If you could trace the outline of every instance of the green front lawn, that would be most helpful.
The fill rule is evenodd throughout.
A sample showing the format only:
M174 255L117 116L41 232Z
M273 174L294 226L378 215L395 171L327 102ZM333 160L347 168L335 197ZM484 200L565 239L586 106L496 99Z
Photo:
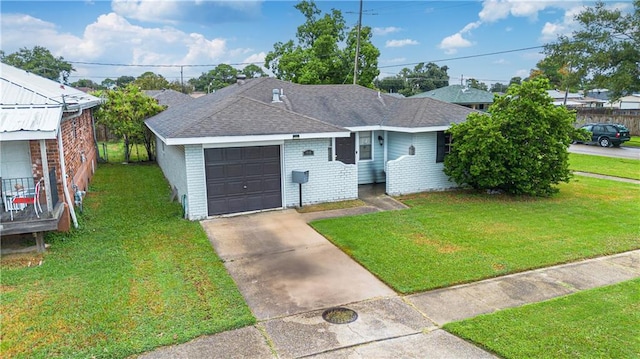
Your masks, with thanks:
M632 136L630 141L624 142L622 146L635 147L640 147L640 136Z
M169 202L170 189L156 165L118 165L106 164L100 166L94 177L80 219L82 228L66 235L49 236L46 241L52 246L44 256L42 265L19 266L11 256L2 257L1 298L2 340L0 348L3 357L43 358L60 357L68 358L123 357L165 345L184 342L199 336L241 327L254 323L254 318L212 247L199 223L181 219L182 205Z
M613 176L640 180L640 160L620 158L616 158L600 156L570 153L569 157L570 169L574 171L580 171Z
M400 293L412 293L576 260L640 248L640 186L631 184L578 176L571 183L560 185L560 192L551 198L512 197L501 195L490 195L461 191L424 193L402 199L413 208L407 210L375 213L353 217L320 220L312 223L313 227L389 285Z
M474 342L504 358L636 358L640 356L640 279L586 291L540 303L528 305L445 325L445 329L467 340Z

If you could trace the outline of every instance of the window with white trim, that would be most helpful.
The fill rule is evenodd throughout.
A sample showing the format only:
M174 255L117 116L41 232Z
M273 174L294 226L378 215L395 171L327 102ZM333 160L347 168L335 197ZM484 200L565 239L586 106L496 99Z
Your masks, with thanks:
M436 162L443 162L446 155L450 153L451 149L452 142L452 138L451 134L440 130L437 134L437 143Z
M359 160L372 160L372 131L365 131L359 133Z

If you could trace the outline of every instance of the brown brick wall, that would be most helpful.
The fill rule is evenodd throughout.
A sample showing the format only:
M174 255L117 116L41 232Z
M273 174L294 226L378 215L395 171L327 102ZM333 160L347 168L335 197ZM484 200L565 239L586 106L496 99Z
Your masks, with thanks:
M94 143L94 137L92 123L92 110L85 110L81 116L73 119L63 121L61 125L63 146L64 144L65 163L69 180L69 190L72 191L71 185L75 184L82 190L86 190L94 169L95 169L97 156Z
M64 148L66 170L69 177L67 185L71 195L73 196L72 184L76 184L80 189L86 191L87 187L97 163L97 154L95 148L92 121L92 110L84 110L80 117L62 121L61 126L62 141ZM49 168L55 168L57 179L57 190L60 201L64 201L64 195L62 187L62 175L57 140L45 140ZM39 141L34 140L30 142L31 155L33 166L33 175L35 180L42 178L43 173Z

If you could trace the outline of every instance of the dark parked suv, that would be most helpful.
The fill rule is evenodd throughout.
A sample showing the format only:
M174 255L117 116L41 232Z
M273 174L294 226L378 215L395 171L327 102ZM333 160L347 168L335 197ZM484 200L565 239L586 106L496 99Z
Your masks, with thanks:
M612 146L619 147L622 143L631 139L629 131L626 127L620 124L600 123L591 123L583 126L580 128L587 130L592 134L591 141L587 141L586 143L594 144L598 144L603 147L608 147Z

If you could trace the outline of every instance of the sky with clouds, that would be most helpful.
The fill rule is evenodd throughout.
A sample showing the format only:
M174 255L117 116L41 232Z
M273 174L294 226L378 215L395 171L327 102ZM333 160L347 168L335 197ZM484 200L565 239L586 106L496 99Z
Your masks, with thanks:
M297 28L305 19L294 7L295 1L126 0L9 1L3 1L0 10L0 37L2 49L7 55L24 47L44 46L54 54L72 62L77 71L72 74L71 81L86 77L96 82L125 75L137 76L146 71L152 71L172 80L195 77L221 63L232 64L239 69L250 63L260 64L276 42L294 39ZM452 83L458 83L461 78L475 78L486 83L501 82L506 83L514 76L525 77L542 57L539 47L563 34L570 34L575 28L574 16L594 2L563 0L558 1L524 0L444 1L382 1L364 0L362 24L373 29L373 42L380 50L379 65L382 77L396 74L404 67L412 68L416 63L433 61L442 66L448 66ZM354 0L341 1L315 1L321 10L329 11L333 8L340 10L350 28L357 25L359 2ZM608 6L625 10L631 8L631 1L607 1Z

